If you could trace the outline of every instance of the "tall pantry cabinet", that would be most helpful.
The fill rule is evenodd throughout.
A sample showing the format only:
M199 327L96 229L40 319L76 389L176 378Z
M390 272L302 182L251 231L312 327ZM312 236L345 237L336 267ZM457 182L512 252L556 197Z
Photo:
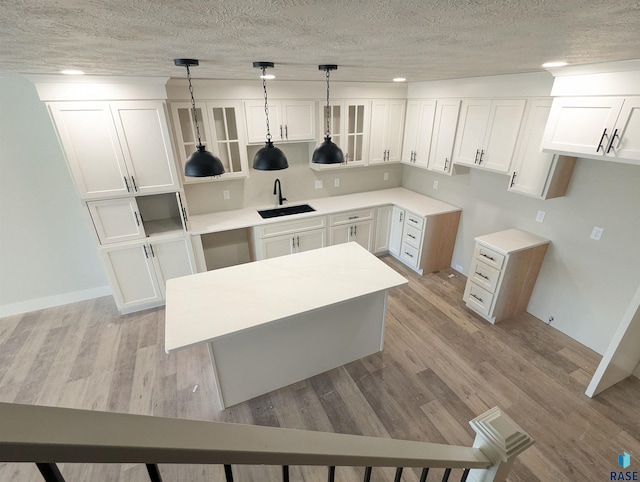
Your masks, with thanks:
M82 202L109 279L117 307L123 313L163 304L166 279L195 273L192 248L186 231L188 218L169 130L164 79L109 79L109 83L96 78L80 83L45 78L34 80L40 97L47 105L79 197Z

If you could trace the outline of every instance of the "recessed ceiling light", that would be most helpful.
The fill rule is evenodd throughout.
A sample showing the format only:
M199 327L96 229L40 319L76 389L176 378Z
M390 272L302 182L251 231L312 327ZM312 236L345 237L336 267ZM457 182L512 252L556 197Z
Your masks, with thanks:
M84 75L85 73L84 71L71 69L66 69L68 70L64 70L60 71L61 74L68 75Z
M276 78L275 75L271 74L266 74L264 75L260 75L260 78L263 79L267 80L271 80Z
M547 62L542 64L543 69L544 68L561 67L568 65L569 64L565 61L553 61L551 62Z
M405 82L406 80L406 78L402 77L397 77L392 79L394 80L392 81L397 82Z

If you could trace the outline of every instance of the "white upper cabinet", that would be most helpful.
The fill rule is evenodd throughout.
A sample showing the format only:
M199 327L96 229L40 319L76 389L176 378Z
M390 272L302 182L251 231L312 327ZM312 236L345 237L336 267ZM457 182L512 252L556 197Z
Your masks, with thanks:
M416 100L407 102L407 107L402 158L401 162L421 167L427 167L432 139L432 135L434 128L434 119L436 108L436 101L432 100Z
M241 101L210 101L196 103L196 110L200 131L200 138L203 145L211 152L220 159L226 172L221 176L215 177L183 177L184 183L193 183L247 177L249 172L248 167L244 113ZM179 156L183 173L186 161L191 154L196 151L197 141L191 103L185 102L171 103L171 110Z
M621 162L637 163L640 159L640 97L558 97L554 99L542 142L542 149L549 151L567 153L595 159L609 159Z
M454 145L460 110L460 100L452 99L438 100L435 112L435 117L428 165L428 169L446 174L453 174L452 163L452 158Z
M540 144L551 106L551 99L533 99L528 107L522 135L514 159L508 191L544 199L548 199L565 195L575 162L575 158L551 154L540 151Z
M163 103L151 101L133 101L129 102L56 102L48 104L80 196L87 199L121 196L129 194L145 194L178 190L179 184Z
M268 106L269 114L269 128L273 142L302 141L312 141L316 140L315 115L315 100L269 100ZM266 139L266 118L263 100L248 100L244 102L247 128L247 143L264 143Z
M375 99L372 101L370 139L369 148L369 164L375 164L389 162L401 162L402 139L405 113L405 100Z
M526 103L525 99L473 99L462 101L460 125L457 131L453 157L454 163L505 173L509 172L511 161L513 157Z

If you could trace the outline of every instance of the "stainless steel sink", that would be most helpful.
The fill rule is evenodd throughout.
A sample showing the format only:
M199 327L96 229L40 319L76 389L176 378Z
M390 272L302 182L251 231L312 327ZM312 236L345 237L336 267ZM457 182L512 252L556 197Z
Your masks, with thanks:
M316 210L306 203L301 205L291 206L284 206L276 208L265 210L259 210L258 212L263 219L284 216L303 213L312 212Z

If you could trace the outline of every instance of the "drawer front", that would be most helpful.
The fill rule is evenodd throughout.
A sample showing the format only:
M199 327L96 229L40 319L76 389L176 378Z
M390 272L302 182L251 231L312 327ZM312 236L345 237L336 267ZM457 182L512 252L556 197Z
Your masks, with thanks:
M493 298L493 294L477 285L472 281L468 281L465 290L464 296L463 298L466 303L471 306L479 312L489 317L489 311L490 311Z
M422 235L422 231L419 230L411 226L408 225L405 227L403 241L404 242L416 248L419 248Z
M505 256L497 252L479 244L476 244L474 251L474 258L480 260L484 263L488 265L497 269L501 269L504 262Z
M417 269L419 260L419 251L414 247L406 243L402 243L400 257L403 262L409 266Z
M411 212L407 211L406 214L405 221L405 225L407 226L411 226L422 231L424 223L424 217L420 216L419 216Z
M494 294L500 276L500 270L492 267L476 259L474 259L472 263L469 278L475 283Z
M260 238L282 235L300 231L307 231L305 230L324 228L326 225L326 216L317 216L294 221L277 223L260 226L255 228Z
M357 210L339 213L330 215L330 225L332 226L342 224L351 223L351 224L366 220L370 220L374 218L374 208L369 208L367 209Z

